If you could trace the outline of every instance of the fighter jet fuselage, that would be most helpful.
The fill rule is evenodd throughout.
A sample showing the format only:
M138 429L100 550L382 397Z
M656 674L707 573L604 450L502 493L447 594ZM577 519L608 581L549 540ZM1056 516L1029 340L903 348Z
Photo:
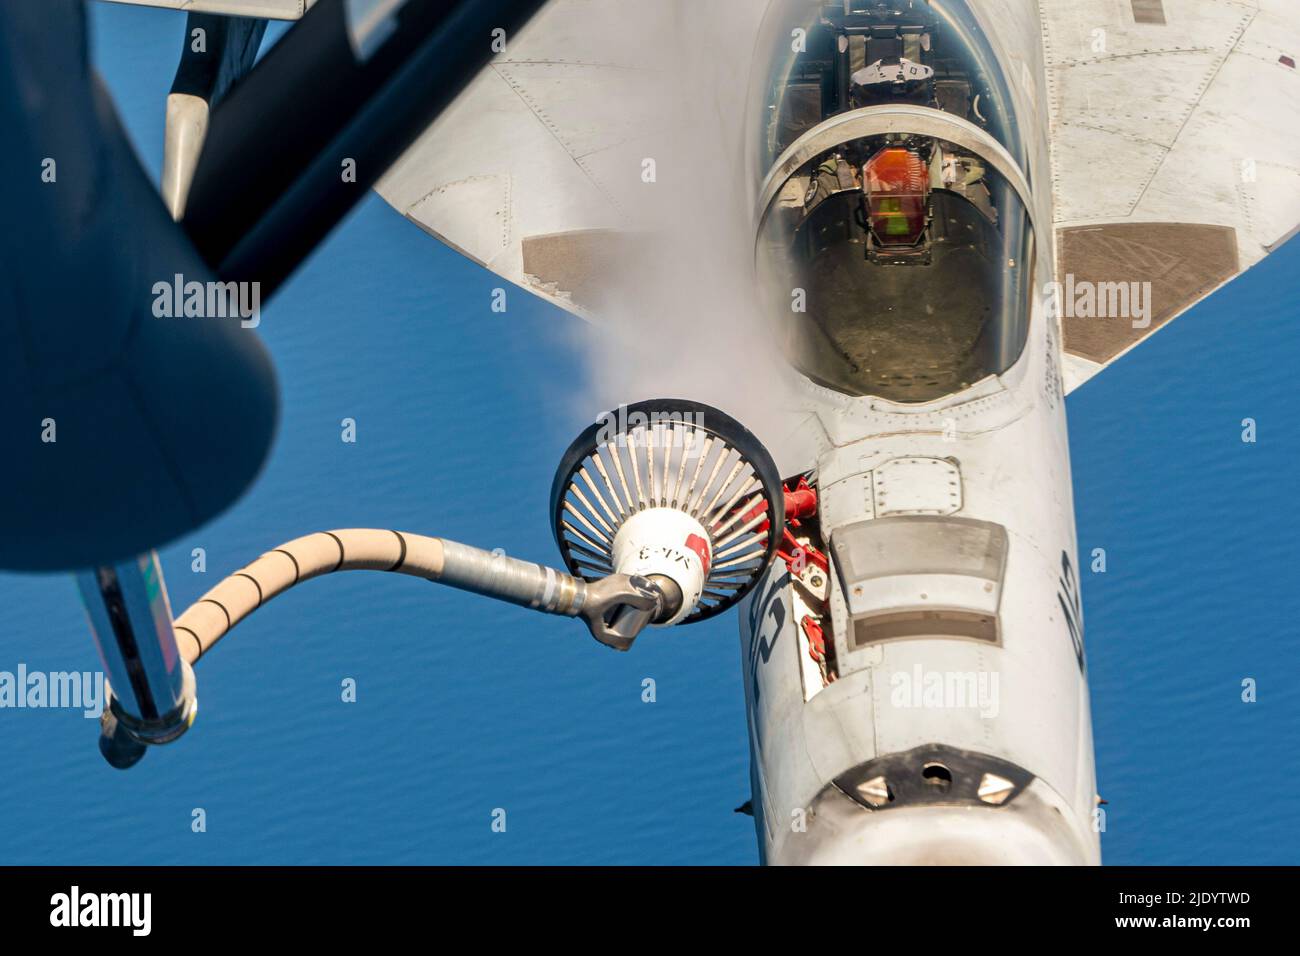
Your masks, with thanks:
M806 477L817 494L816 514L788 529L794 541L741 609L741 644L752 756L753 807L762 855L770 863L1097 863L1099 858L1093 758L1067 436L1054 308L1051 192L1034 186L1051 182L1038 23L1032 9L974 17L971 3L773 3L763 23L757 57L770 54L770 69L750 93L750 111L770 163L759 187L755 263L766 310L786 329L785 348L799 372L815 464Z

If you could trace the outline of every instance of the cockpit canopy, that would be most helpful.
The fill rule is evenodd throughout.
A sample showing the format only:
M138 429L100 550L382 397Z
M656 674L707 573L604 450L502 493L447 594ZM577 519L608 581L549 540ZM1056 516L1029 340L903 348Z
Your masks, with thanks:
M773 0L762 25L750 95L750 116L761 118L754 130L757 148L756 186L780 156L799 136L828 118L865 106L905 103L935 108L971 121L991 135L1023 169L1026 163L1010 90L998 62L966 0L798 0Z
M1008 96L991 54L964 4L949 0L914 3L907 0L789 0L776 6L763 27L777 45L772 78L765 83L761 155L768 165L755 258L764 301L785 331L790 358L810 379L839 391L903 402L926 402L962 391L981 379L1005 371L1020 355L1027 335L1034 248L1029 216L1016 189L996 167L1013 172L1021 150ZM926 122L931 110L951 117Z

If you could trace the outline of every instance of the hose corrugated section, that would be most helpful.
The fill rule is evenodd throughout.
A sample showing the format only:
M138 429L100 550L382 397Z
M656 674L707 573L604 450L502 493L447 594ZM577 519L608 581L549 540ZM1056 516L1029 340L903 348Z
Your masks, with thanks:
M175 620L173 624L181 654L192 665L239 622L267 601L305 580L338 571L371 570L407 574L555 614L576 616L582 607L586 590L585 582L550 568L428 536L376 529L343 529L302 536L266 553L246 567L224 579Z

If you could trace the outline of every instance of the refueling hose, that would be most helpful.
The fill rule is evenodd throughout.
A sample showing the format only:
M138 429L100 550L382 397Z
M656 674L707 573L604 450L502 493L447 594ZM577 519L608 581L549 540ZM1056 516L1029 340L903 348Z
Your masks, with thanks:
M625 651L639 631L659 614L664 597L660 589L644 579L615 574L591 583L558 570L444 539L390 530L344 529L311 534L285 543L218 583L172 623L182 657L192 665L244 618L271 599L305 580L338 571L369 570L406 574L552 614L584 618L597 640Z

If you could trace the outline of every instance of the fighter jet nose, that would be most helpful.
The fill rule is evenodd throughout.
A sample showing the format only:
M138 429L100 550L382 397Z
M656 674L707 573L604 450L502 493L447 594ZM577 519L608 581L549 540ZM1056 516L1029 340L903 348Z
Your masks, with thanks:
M1042 830L1035 822L1016 814L1003 814L994 809L943 807L906 809L863 821L859 833L842 843L827 843L804 861L810 864L859 865L938 866L1084 865L1088 862L1064 832L1057 834Z
M808 812L806 829L785 836L772 862L811 865L1096 865L1095 853L1080 838L1081 821L1074 820L1069 807L1054 790L1036 778L1001 804L1002 792L986 787L975 801L898 806L897 801L880 803L881 809L871 811L833 786L819 795Z

